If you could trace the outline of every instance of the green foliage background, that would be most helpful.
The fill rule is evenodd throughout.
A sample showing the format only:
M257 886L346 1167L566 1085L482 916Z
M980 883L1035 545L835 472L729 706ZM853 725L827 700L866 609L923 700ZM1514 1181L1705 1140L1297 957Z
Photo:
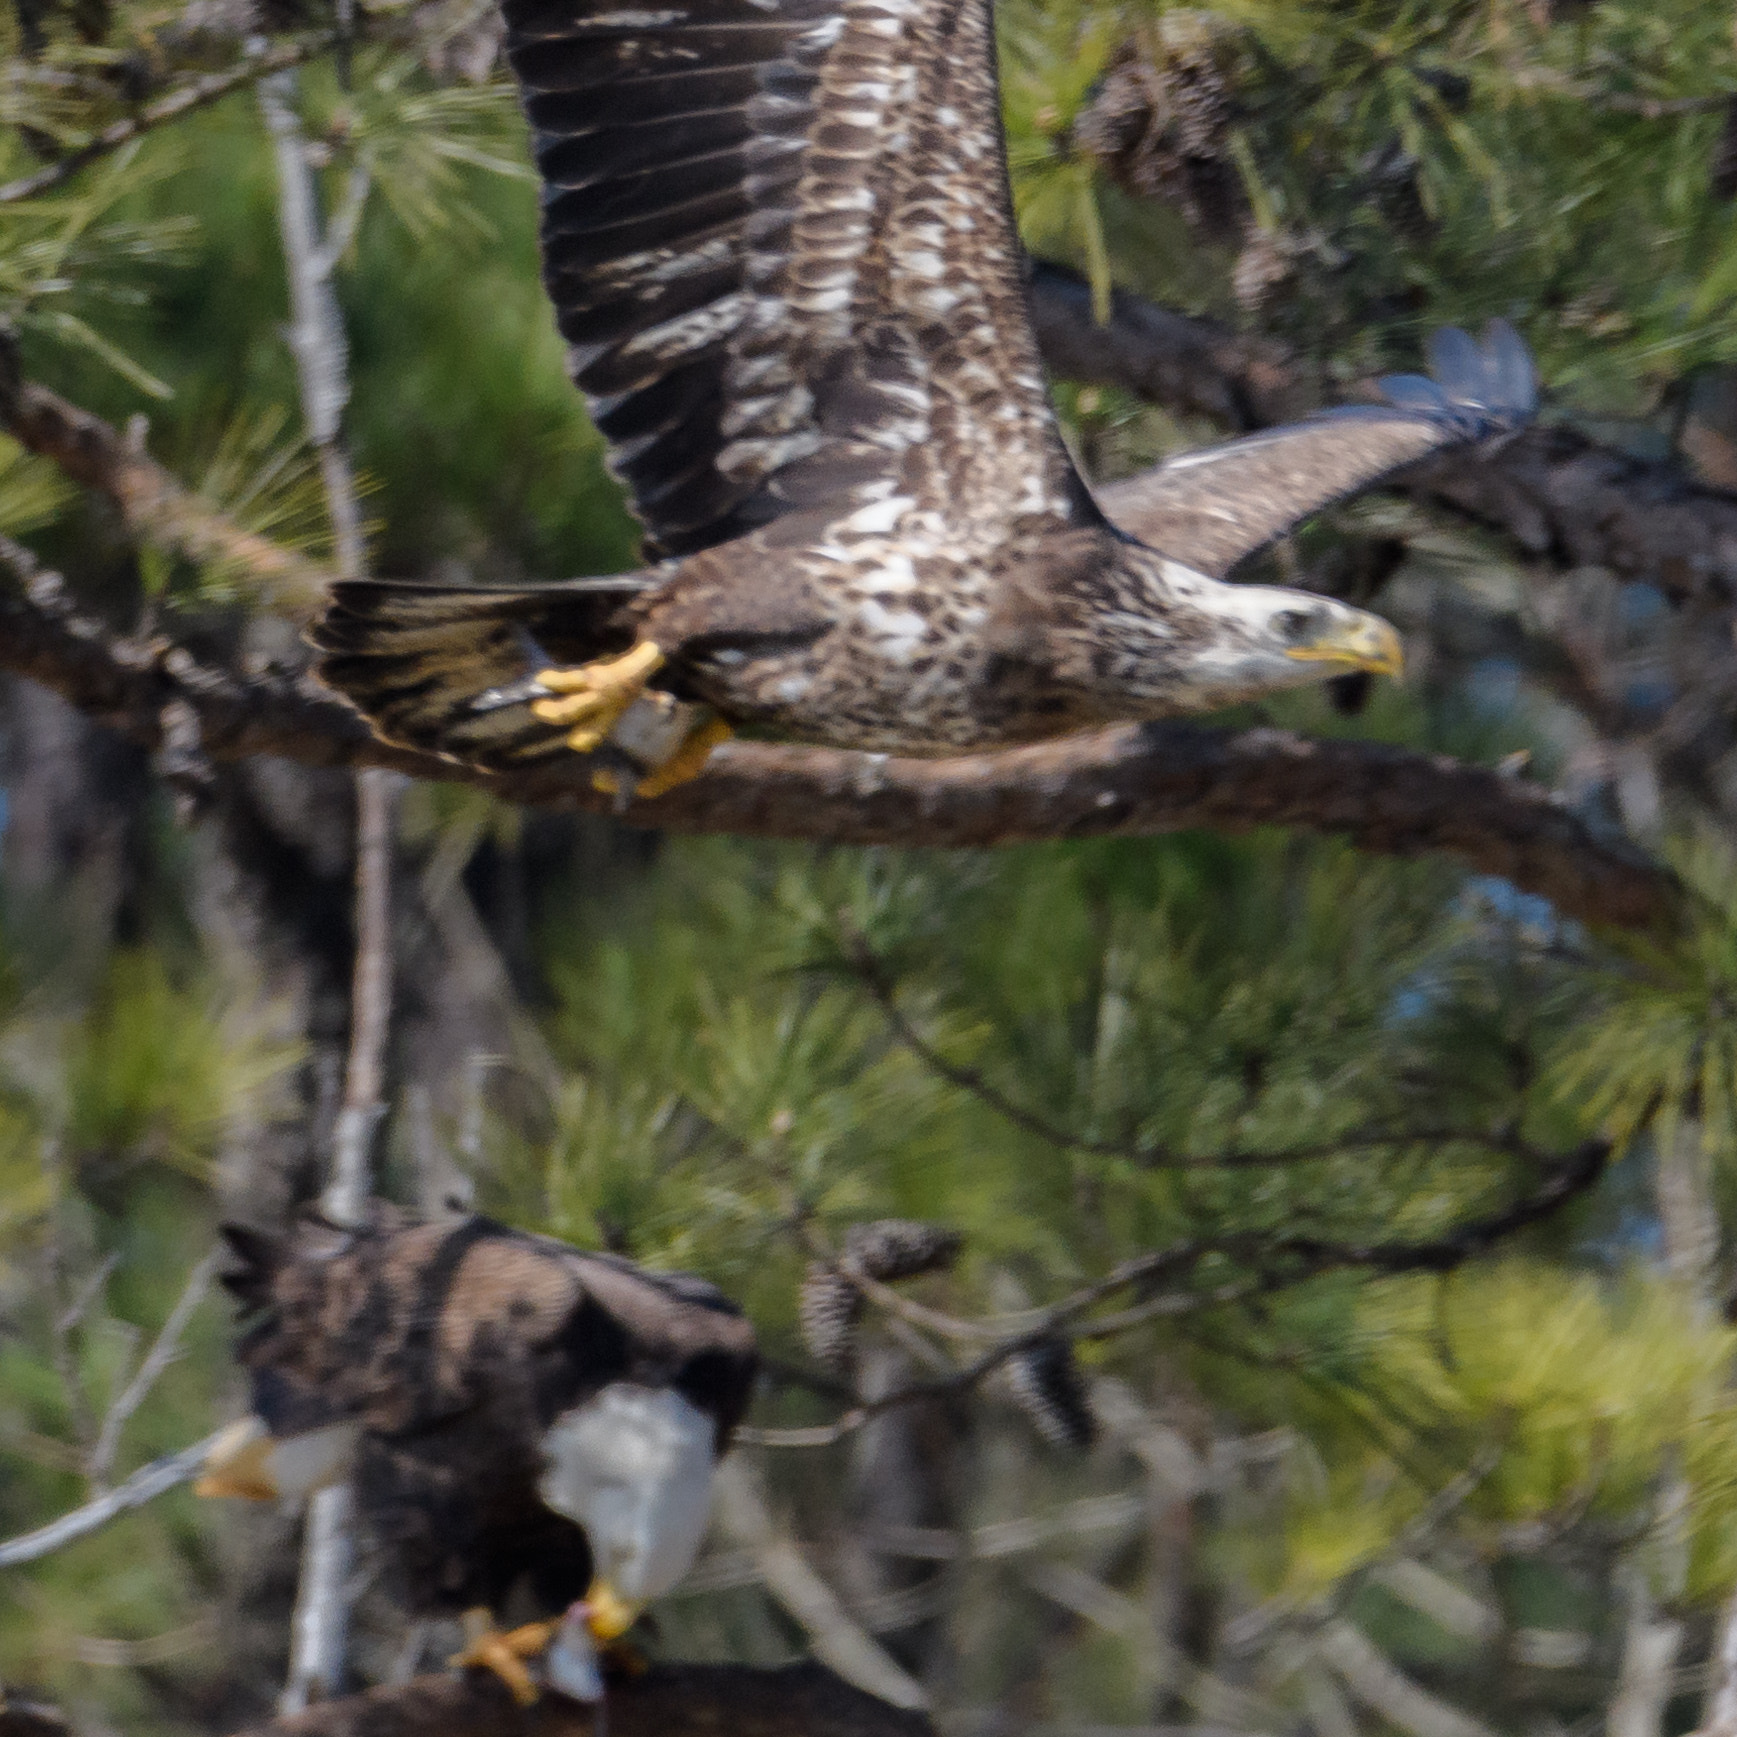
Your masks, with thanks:
M1737 1577L1737 1403L1720 1300L1671 1274L1649 1181L1659 1150L1690 1144L1727 1209L1737 1174L1737 890L1728 838L1685 811L1677 857L1697 897L1685 932L1641 944L1579 932L1533 902L1439 863L1369 862L1334 844L1268 836L1053 845L983 856L666 841L638 871L596 878L589 853L542 889L531 1012L554 1073L482 1129L480 1198L510 1221L710 1274L747 1304L781 1366L807 1363L795 1326L803 1240L887 1214L941 1220L964 1233L962 1264L911 1294L962 1316L993 1318L1058 1299L1136 1252L1193 1238L1425 1239L1524 1193L1542 1151L1608 1135L1619 1159L1596 1194L1469 1271L1381 1278L1346 1271L1185 1311L1080 1349L1089 1379L1135 1397L1226 1471L1196 1503L1184 1579L1200 1623L1306 1639L1345 1614L1433 1692L1500 1727L1597 1719L1617 1671L1634 1585L1691 1627L1693 1660ZM1137 0L1008 0L1000 15L1015 191L1030 246L1111 282L1284 336L1331 382L1413 358L1427 327L1504 313L1524 326L1560 406L1656 437L1695 371L1737 361L1737 218L1709 181L1735 56L1729 10L1698 0L1558 6L1491 0L1228 0L1208 14ZM90 1442L208 1245L238 1141L304 1111L302 1040L285 1032L255 971L209 945L190 902L188 852L162 801L150 847L151 891L125 933L91 934L76 885L47 900L10 892L0 1000L0 1536L34 1527L88 1496ZM535 192L506 86L440 83L406 51L366 48L347 92L321 67L302 86L309 129L332 149L329 192L362 160L378 179L339 279L352 356L351 428L380 572L497 578L611 571L633 560L633 531L574 394L535 274ZM148 414L150 450L242 523L319 554L327 538L288 359L269 152L245 93L108 159L48 198L0 207L0 309L20 334L26 371L116 421ZM282 1629L249 1630L285 1536L177 1493L30 1568L0 1571L0 1681L43 1687L95 1728L217 1730L270 1698ZM1135 1631L1069 1618L1008 1563L950 1568L931 1670L947 1705L1038 1721L1141 1724L1210 1704ZM1283 242L1291 275L1271 307L1237 312L1235 246L1115 183L1073 130L1130 41L1159 57L1203 33L1236 90L1218 130L1257 233ZM122 615L160 604L190 631L235 632L248 580L139 550L38 460L0 450L0 529L31 540ZM953 1445L957 1527L979 1527L1139 1484L1127 1438L1074 1459L1043 1446L1001 1388L986 1383ZM223 1308L210 1299L122 1436L112 1476L195 1439L239 1405ZM1454 690L1376 702L1359 732L1476 755L1559 748L1525 700L1502 710ZM1498 1611L1502 1629L1585 1637L1575 1671L1528 1671L1407 1605L1383 1571L1415 1556ZM801 1644L756 1591L737 1587L673 1601L662 1645L768 1659ZM517 838L516 822L471 795L417 790L407 800L408 854L455 869ZM802 1538L836 1534L851 1446L765 1455L773 1498ZM1306 1659L1216 1641L1193 1660L1267 1712L1320 1723ZM1113 467L1202 433L1114 395L1061 391L1072 426ZM923 1041L1067 1138L1047 1139L944 1077L896 1033L852 966L866 941ZM1051 1550L1138 1608L1174 1573L1148 1539L1109 1554L1065 1536ZM107 112L20 76L7 118L71 145ZM164 22L148 5L121 8L101 53L53 18L47 65L89 72ZM766 1429L826 1422L837 1395L793 1381L772 1384L754 1420ZM1348 728L1311 697L1272 714L1315 731ZM1397 152L1407 221L1370 189ZM389 1181L407 1190L414 1153L400 1117ZM1224 1168L1215 1156L1305 1150L1303 1161ZM1472 572L1497 558L1468 536L1450 554ZM1234 1248L1204 1270L1223 1283L1251 1269ZM0 172L27 173L36 159L11 136Z

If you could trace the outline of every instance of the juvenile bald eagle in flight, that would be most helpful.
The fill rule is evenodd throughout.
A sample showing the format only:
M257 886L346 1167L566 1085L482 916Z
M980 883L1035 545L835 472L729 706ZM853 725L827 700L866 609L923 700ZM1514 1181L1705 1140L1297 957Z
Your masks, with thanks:
M542 180L544 276L579 384L645 529L646 570L617 577L499 590L374 582L341 583L315 634L323 680L354 701L383 737L485 767L510 768L566 748L598 756L597 783L650 796L694 772L733 725L834 746L932 756L1030 741L1093 724L1197 711L1347 671L1398 672L1399 640L1381 619L1308 592L1220 583L1230 567L1324 505L1432 452L1514 429L1534 406L1532 369L1520 339L1498 324L1482 350L1458 332L1437 341L1436 382L1406 375L1388 383L1389 405L1342 412L1178 460L1139 488L1095 500L1071 463L1046 394L1011 208L986 0L505 0L508 55L522 84Z
M286 1240L228 1226L224 1232L242 1264L223 1280L251 1317L237 1352L250 1374L253 1414L216 1446L196 1488L201 1494L292 1498L349 1479L360 1515L407 1609L422 1615L469 1613L471 1643L458 1661L495 1669L523 1700L535 1696L525 1659L551 1648L551 1680L573 1692L595 1691L593 1641L610 1642L687 1571L703 1537L713 1471L746 1407L756 1368L755 1333L737 1308L708 1283L512 1230L481 1217L418 1226L385 1214L354 1233L310 1223ZM529 1603L541 1619L502 1634L492 1624L511 1599Z

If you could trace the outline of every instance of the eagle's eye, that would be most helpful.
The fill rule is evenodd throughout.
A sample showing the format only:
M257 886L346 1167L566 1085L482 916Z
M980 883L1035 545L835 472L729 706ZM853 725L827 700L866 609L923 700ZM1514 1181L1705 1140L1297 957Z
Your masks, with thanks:
M1315 612L1301 609L1287 609L1277 613L1272 619L1272 625L1279 636L1289 644L1297 644L1311 637L1317 625Z

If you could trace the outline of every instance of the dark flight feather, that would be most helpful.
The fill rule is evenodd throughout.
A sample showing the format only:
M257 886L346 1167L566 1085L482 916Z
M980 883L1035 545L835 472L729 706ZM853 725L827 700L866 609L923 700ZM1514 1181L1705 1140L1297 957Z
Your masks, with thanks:
M996 447L992 487L1001 507L1025 494L1026 474L1042 471L1061 494L1070 466L1051 420L1025 312L1019 250L1007 206L987 6L978 0L684 0L629 8L601 0L505 0L508 57L522 84L543 180L545 278L579 383L645 526L650 555L686 554L728 541L792 508L783 473L801 466L797 487L812 499L815 473L871 459L873 476L898 479L914 466L910 426L924 400L988 396L1021 407ZM917 460L931 499L969 510L973 477ZM965 395L943 389L973 351L994 368ZM912 187L932 188L933 204L913 209ZM822 488L836 506L849 491Z
M1536 385L1527 348L1507 321L1493 321L1481 347L1457 328L1440 331L1431 339L1430 358L1435 378L1409 374L1388 377L1379 382L1388 404L1336 407L1308 420L1181 456L1150 472L1098 491L1103 510L1129 535L1218 579L1315 512L1443 449L1497 437L1522 427L1536 409Z

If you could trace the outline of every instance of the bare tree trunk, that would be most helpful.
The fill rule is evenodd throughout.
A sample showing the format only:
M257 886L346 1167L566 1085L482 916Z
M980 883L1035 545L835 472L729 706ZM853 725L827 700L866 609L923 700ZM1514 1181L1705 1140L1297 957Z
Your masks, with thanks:
M1708 1688L1700 1724L1694 1737L1737 1737L1737 1593L1733 1593L1721 1611L1716 1630L1713 1649L1708 1665Z
M1606 1719L1607 1737L1659 1737L1672 1688L1673 1671L1683 1637L1683 1623L1660 1613L1642 1575L1635 1575L1617 1688Z
M322 1212L338 1224L354 1224L361 1220L370 1194L373 1135L385 1111L383 1092L384 1055L391 1014L391 872L397 773L367 768L357 773L356 949L351 1004L351 1033L342 1104L334 1133L330 1179L321 1199Z
M282 241L292 312L291 334L306 430L318 454L339 573L358 578L365 567L360 515L353 475L342 441L342 414L349 396L347 347L331 274L357 220L368 189L365 172L352 176L340 216L322 230L317 191L295 102L295 73L286 71L262 82L258 99L274 148ZM357 772L355 948L349 1052L322 1212L339 1225L361 1222L371 1190L371 1153L374 1132L384 1111L383 1070L391 1002L391 865L396 775L374 767ZM278 1710L291 1715L336 1692L342 1675L347 1635L353 1543L353 1499L348 1485L321 1490L309 1503L292 1637L290 1669Z

